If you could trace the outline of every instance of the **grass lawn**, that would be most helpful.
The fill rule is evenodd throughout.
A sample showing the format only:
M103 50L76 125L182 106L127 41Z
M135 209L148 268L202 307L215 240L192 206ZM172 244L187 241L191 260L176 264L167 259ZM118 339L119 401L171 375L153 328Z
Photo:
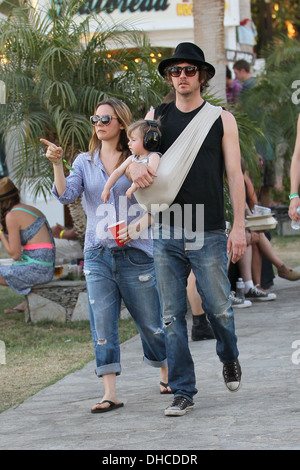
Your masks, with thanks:
M6 356L6 364L0 364L0 412L20 403L41 389L57 381L69 373L81 368L88 362L94 359L94 355L89 323L88 321L83 321L63 323L45 321L37 323L24 323L24 313L3 314L5 309L14 307L25 299L7 287L0 286L0 341L5 342ZM138 333L132 319L120 321L119 333L121 343Z
M278 236L272 233L271 243L276 253L279 257L284 263L292 268L299 267L300 265L300 233L292 236Z

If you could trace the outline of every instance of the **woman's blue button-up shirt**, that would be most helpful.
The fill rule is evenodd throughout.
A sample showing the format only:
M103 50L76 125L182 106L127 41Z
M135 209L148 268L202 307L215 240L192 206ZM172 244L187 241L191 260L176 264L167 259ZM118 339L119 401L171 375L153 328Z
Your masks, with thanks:
M109 202L105 205L101 200L101 193L108 178L109 177L97 152L92 160L90 153L80 153L73 163L74 171L70 171L69 175L66 179L67 186L63 194L59 197L56 191L55 184L53 188L53 195L63 204L69 204L82 195L82 204L87 217L87 222L84 251L95 249L101 246L110 248L117 247L116 243L107 227L123 219L127 225L141 217L145 212L133 196L130 200L125 196L126 190L130 187L131 183L124 174L120 177L111 190ZM153 244L151 236L151 230L149 227L148 230L144 230L137 239L133 240L124 246L137 248L142 250L152 257L153 255Z

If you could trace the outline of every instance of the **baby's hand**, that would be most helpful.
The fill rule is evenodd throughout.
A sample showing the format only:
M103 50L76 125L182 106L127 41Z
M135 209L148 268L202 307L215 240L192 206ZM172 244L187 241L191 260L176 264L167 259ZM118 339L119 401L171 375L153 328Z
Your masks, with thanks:
M130 187L126 192L126 197L130 199L131 199L132 193L132 191Z
M130 199L131 199L132 195L137 189L137 187L135 183L132 183L131 185L126 192L126 196Z
M107 203L107 199L108 200L110 196L110 192L111 191L107 190L104 189L101 195L101 200L105 203Z

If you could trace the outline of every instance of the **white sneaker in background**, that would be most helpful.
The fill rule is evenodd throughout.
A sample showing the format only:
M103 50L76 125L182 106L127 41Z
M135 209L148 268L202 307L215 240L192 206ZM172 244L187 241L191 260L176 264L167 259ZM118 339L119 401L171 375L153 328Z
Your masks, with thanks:
M232 291L229 297L232 303L232 306L238 308L246 308L252 306L252 302L249 300L237 298L234 291Z

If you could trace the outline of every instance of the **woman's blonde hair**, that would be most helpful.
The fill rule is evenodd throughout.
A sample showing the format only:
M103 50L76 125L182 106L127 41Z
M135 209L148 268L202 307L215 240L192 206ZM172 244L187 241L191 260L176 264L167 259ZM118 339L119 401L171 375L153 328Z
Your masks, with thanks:
M127 130L132 121L132 115L130 110L128 106L122 101L116 98L107 98L109 99L103 100L96 105L95 114L100 105L108 105L112 107L116 116L117 116L119 123L125 128L121 130L119 141L117 145L117 150L122 153L116 166L117 167L127 158L130 153L128 146ZM89 151L93 159L94 153L101 148L101 141L97 136L95 128L93 128L92 135L89 145Z

